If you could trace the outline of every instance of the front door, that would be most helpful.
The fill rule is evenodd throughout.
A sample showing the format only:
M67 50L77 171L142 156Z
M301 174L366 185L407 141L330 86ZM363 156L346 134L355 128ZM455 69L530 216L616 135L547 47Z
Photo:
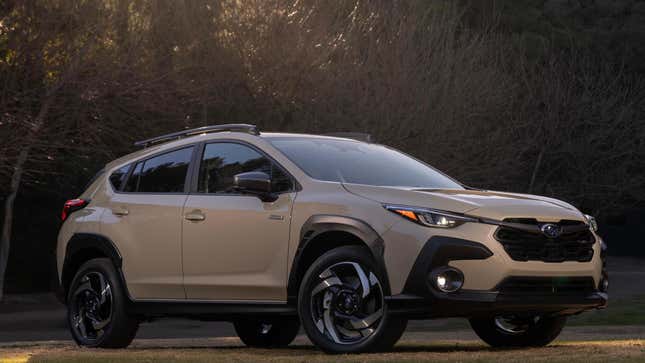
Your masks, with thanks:
M295 197L293 180L282 168L260 151L248 145L234 142L213 142L204 146L198 173L197 192L189 195L183 210L183 256L184 284L187 298L197 300L286 301L286 280L291 208ZM280 194L275 202L263 202L256 196L238 193L232 188L234 175L251 171L262 171L272 176L272 191Z

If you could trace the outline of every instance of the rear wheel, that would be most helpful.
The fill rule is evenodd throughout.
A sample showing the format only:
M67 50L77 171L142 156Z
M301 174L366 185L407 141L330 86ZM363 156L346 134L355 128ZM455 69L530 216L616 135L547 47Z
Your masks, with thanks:
M329 251L317 259L306 273L301 284L298 301L298 310L303 327L312 342L325 351L331 353L352 353L390 349L402 335L407 325L407 320L397 318L389 315L385 304L384 293L376 264L369 252L359 246L346 246Z
M238 320L234 322L234 327L237 334L244 344L251 347L260 347L264 348L279 347L284 347L289 345L295 338L299 331L300 323L297 317L277 317L272 319L250 319Z
M116 271L110 260L105 258L97 258L87 262L80 267L71 283L67 298L68 310L68 323L74 340L81 346L106 348L123 348L128 346L134 338L138 329L138 320L127 313L125 308L127 300Z
M566 323L566 317L547 317L543 316L521 317L510 315L499 316L486 318L476 318L470 319L470 324L477 335L488 344L493 347L539 347L548 345L551 342L560 334Z

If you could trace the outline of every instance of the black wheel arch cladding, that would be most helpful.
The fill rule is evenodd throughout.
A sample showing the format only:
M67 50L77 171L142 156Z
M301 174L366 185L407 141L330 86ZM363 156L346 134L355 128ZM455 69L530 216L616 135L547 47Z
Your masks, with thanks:
M60 293L64 298L78 268L85 262L90 259L100 257L107 257L113 264L121 281L122 286L126 286L121 269L123 261L122 257L114 243L108 238L99 234L87 233L76 233L70 239L66 247L62 271L60 279L61 287L60 285L61 292Z
M294 303L297 299L299 284L307 267L303 265L302 259L305 251L315 243L316 238L327 232L344 232L352 235L362 242L369 250L375 261L380 274L383 278L382 286L386 294L390 293L389 281L384 260L385 245L383 240L374 229L365 222L355 218L345 216L333 215L313 215L303 225L300 232L299 243L292 264L287 286L288 300Z

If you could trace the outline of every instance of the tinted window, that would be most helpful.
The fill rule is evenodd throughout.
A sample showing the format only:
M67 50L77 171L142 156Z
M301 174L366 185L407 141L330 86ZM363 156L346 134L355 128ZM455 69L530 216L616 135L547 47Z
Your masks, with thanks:
M140 174L137 191L139 192L158 193L173 193L184 192L184 186L193 148L191 147L160 155L144 161Z
M131 166L132 165L127 165L115 171L110 175L109 180L114 190L115 190L119 191L128 172Z
M233 187L234 175L241 173L255 171L266 173L271 176L272 182L272 191L279 192L290 190L292 185L291 178L269 159L257 151L247 146L235 143L213 143L206 145L200 167L198 188L199 192L208 193L227 193L234 192Z
M139 181L139 177L140 177L143 164L143 162L138 162L135 167L127 181L126 185L124 189L125 192L136 192L137 190L138 185Z
M460 184L427 165L415 159L393 149L380 145L347 140L316 138L274 138L269 141L310 176L320 180L382 186L397 186L434 189L464 189Z

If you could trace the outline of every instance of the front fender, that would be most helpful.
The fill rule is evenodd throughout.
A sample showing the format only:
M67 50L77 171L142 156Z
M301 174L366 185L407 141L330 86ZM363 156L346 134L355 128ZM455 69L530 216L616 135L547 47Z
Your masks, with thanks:
M299 272L303 266L301 266L301 260L303 253L314 239L321 234L327 232L343 232L351 234L359 239L368 247L377 263L377 266L384 279L384 287L386 294L390 294L389 281L384 260L384 253L385 245L383 240L374 229L365 222L355 218L337 215L313 215L303 225L301 229L299 243L293 261L288 283L288 296L291 297L297 296Z

